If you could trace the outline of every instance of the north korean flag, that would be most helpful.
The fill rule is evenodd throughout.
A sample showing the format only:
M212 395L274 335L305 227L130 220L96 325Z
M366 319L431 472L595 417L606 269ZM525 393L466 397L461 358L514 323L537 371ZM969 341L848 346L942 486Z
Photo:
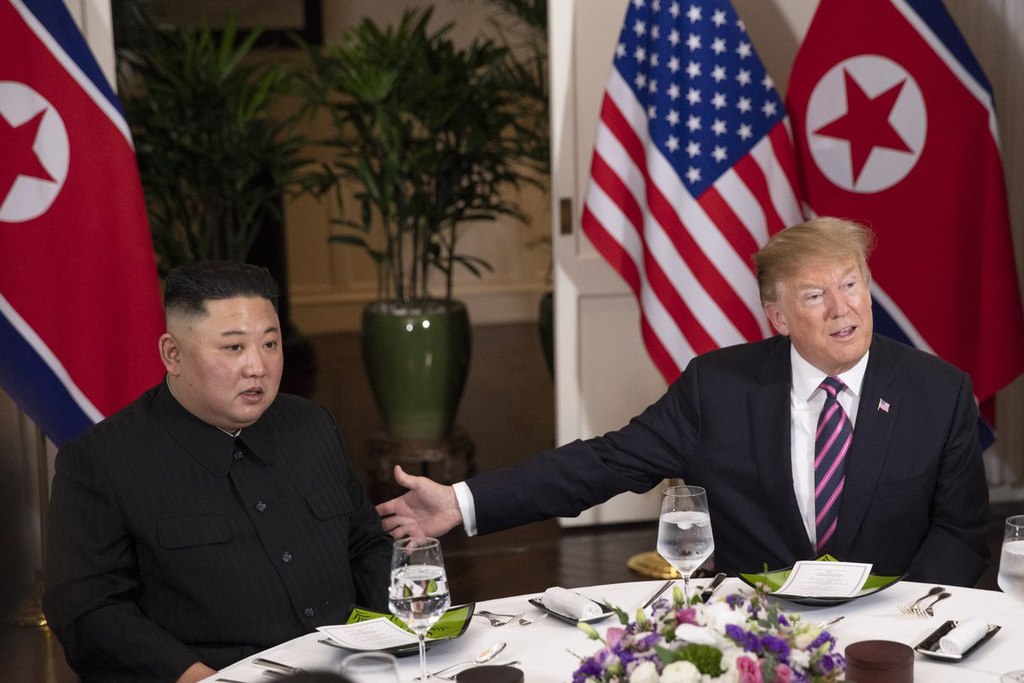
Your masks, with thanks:
M156 345L163 326L155 260L131 138L118 101L61 0L0 0L0 384L58 446L131 401L163 375Z
M939 355L970 374L977 397L984 402L1024 371L1024 321L1015 266L992 92L985 76L940 0L821 0L791 73L787 107L792 117L804 196L814 213L858 219L873 228L879 241L871 258L876 329Z

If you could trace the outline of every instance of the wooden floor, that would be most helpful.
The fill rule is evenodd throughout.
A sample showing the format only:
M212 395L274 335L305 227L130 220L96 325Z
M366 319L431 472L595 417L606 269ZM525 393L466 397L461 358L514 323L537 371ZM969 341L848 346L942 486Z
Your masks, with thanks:
M634 554L655 549L656 525L647 523L599 528L564 529L551 520L481 538L467 538L461 530L452 531L441 541L455 602L477 601L507 595L541 592L551 585L574 587L638 579L625 565ZM553 386L542 359L537 329L529 325L503 325L474 328L472 365L458 420L476 443L476 464L481 471L517 462L554 442ZM348 334L333 334L311 338L317 364L314 383L307 377L290 377L287 382L332 409L347 437L355 466L365 474L368 487L373 483L365 449L379 422L362 369L357 336ZM0 625L0 681L62 683L76 680L63 660L59 644L49 631L41 628ZM997 561L1003 518L1024 511L1024 503L993 505L992 548ZM996 590L994 565L978 586Z

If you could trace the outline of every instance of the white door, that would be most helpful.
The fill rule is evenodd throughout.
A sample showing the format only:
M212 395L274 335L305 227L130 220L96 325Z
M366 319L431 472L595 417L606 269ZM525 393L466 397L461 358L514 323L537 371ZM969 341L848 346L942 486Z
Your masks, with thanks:
M550 50L553 166L555 290L556 294L556 399L558 444L595 435L619 428L663 393L666 385L646 354L640 337L638 305L631 291L581 232L579 218L586 189L597 117L628 0L550 0ZM561 520L568 525L600 524L657 518L660 486L646 495L624 494L573 519Z

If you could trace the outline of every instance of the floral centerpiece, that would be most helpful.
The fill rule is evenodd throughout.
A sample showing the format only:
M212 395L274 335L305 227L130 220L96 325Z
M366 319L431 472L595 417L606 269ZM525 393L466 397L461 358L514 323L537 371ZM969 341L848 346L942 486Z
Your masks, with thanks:
M672 599L662 599L653 604L651 615L640 609L632 623L624 611L613 608L623 626L608 628L604 638L591 625L581 623L580 627L592 638L603 642L605 646L589 657L583 658L572 679L573 683L785 683L797 682L824 683L837 681L846 668L845 658L835 650L835 638L827 631L803 619L799 613L784 613L759 591L748 596L736 594L708 603L685 604L682 591L676 586Z

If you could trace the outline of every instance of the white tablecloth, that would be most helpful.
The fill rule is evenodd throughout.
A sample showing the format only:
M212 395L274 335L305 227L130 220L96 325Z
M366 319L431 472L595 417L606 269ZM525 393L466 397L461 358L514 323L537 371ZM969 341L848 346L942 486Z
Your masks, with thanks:
M896 605L923 596L931 585L902 581L878 593L835 607L810 607L784 603L784 610L803 612L807 618L821 622L843 614L845 619L828 629L837 637L839 652L852 642L870 639L894 640L914 646L947 620L974 617L1003 627L994 637L965 660L957 663L937 662L915 653L915 680L927 683L968 683L999 680L1000 673L1024 667L1024 607L1001 592L949 587L952 596L936 605L934 618L923 618L901 614ZM428 671L471 658L494 643L505 642L509 645L492 663L519 660L527 683L568 683L579 661L576 655L587 656L600 646L574 626L550 617L527 627L511 624L495 629L484 618L474 617L470 627L461 638L433 645L427 652ZM307 669L335 670L348 652L318 643L321 634L313 633L266 650L260 656ZM631 614L661 585L662 581L640 581L575 589L584 595L619 606ZM527 617L538 617L542 611L528 603L533 594L481 602L476 608L505 613L524 612ZM206 680L226 679L248 683L267 683L266 671L249 663L252 658L234 664ZM417 656L399 658L402 683L411 682L419 673ZM750 588L737 579L728 579L716 592L716 597ZM613 617L594 626L600 631L618 622Z

